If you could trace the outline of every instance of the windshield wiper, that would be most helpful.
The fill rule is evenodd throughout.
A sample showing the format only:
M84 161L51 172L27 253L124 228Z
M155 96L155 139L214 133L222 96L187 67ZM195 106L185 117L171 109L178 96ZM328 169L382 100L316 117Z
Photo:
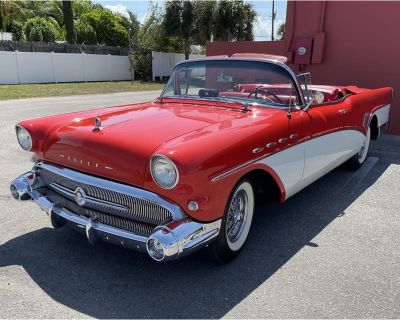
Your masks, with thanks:
M175 96L169 96L175 98L192 100L209 101L219 101L224 102L237 104L241 105L242 109L241 111L244 112L244 113L248 111L249 106L254 106L257 104L253 102L242 102L234 99L230 99L219 97L201 97L186 95L179 95ZM168 96L164 97L168 99Z

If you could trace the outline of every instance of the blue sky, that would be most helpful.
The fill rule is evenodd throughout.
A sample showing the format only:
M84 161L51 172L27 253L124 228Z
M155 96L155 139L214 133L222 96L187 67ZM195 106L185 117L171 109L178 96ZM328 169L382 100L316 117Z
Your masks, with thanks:
M250 0L245 0L253 5L254 8L258 15L254 27L255 40L270 40L271 34L272 1ZM150 1L139 0L131 1L116 0L108 1L96 0L95 3L99 3L115 12L119 12L125 15L128 9L135 13L141 22L143 22L146 16ZM286 11L286 0L281 1L275 1L275 11L277 12L275 26L275 31L281 23L285 21ZM163 4L165 0L157 0L156 3Z

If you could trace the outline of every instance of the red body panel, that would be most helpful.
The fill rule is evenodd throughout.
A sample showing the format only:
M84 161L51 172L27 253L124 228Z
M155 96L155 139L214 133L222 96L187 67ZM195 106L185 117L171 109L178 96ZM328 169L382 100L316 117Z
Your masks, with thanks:
M285 190L279 176L268 166L254 161L263 157L267 157L304 141L335 131L350 128L366 133L363 121L365 113L370 113L391 101L392 88L365 90L354 88L330 87L328 92L345 89L349 92L359 91L338 102L330 102L326 104L311 106L307 112L300 110L293 110L290 119L286 110L258 107L254 107L247 112L243 112L240 104L198 101L194 100L159 99L154 102L73 113L57 116L23 121L19 124L28 129L33 139L33 149L38 159L54 163L80 171L143 188L161 195L176 203L191 217L200 221L210 221L220 218L224 211L226 202L233 187L244 174L256 169L265 170L274 178L281 190L281 198L285 200ZM165 154L176 163L180 176L179 184L173 190L166 190L159 187L153 181L149 171L149 161L153 153ZM263 146L269 141L276 141L289 135L296 131L297 137L256 154L252 150L259 145ZM94 117L100 117L104 129L93 133ZM190 200L196 200L199 204L199 210L192 212L186 209ZM222 179L212 180L217 176L233 169L236 170ZM339 114L341 109L350 110L345 115Z

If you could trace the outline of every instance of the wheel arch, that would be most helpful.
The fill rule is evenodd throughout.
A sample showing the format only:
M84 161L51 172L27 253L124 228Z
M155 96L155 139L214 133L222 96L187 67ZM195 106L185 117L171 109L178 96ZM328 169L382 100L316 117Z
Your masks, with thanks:
M371 137L372 140L377 140L379 138L380 134L380 129L378 125L378 119L376 114L374 114L371 119L370 123Z
M261 168L257 168L250 171L241 176L239 180L247 179L251 181L255 193L256 199L260 200L260 198L264 200L276 200L282 202L285 200L286 194L282 183L276 173L272 171L266 170Z

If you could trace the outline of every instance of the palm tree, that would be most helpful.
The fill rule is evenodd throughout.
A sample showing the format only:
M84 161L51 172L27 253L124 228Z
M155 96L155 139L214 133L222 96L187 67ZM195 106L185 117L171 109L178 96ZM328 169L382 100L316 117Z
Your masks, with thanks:
M64 0L62 2L62 3L64 23L66 32L66 39L68 43L75 43L75 37L74 22L73 18L72 1Z
M25 1L4 0L0 0L0 30L4 31L11 22L13 20L18 20L23 19L25 15L22 9L25 3Z

